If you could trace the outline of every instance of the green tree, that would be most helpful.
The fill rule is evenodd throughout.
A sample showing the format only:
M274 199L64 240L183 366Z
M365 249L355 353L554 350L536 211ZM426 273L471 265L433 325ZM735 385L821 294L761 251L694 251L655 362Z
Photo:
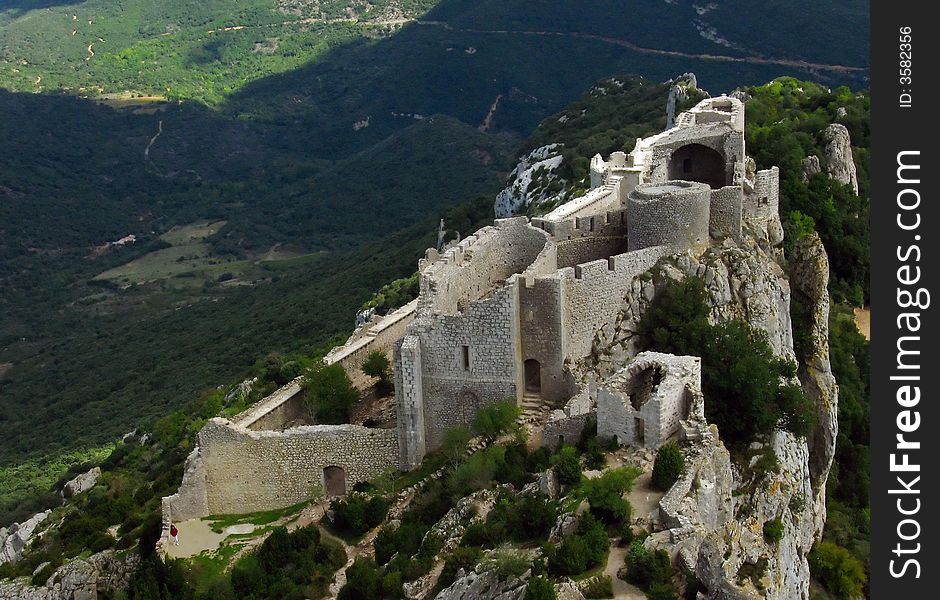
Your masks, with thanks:
M829 542L819 542L809 554L809 562L812 575L817 578L826 589L840 600L853 600L860 597L867 581L864 568L860 562L856 559L845 549Z
M700 356L702 360L702 382L707 419L718 426L722 436L731 441L747 441L759 433L768 433L778 426L800 436L809 435L815 422L815 408L803 395L798 385L788 382L795 375L796 364L775 356L764 332L755 330L743 321L735 320L713 325L706 320L709 310L703 283L699 278L689 277L679 282L671 282L662 286L641 321L640 328L656 350L675 354Z
M531 578L527 584L524 600L557 600L557 595L552 582L545 577L541 576Z
M347 423L352 406L358 401L359 393L353 385L342 366L338 364L322 364L314 368L307 376L304 385L306 394L305 402L309 410L319 424L338 424Z
M441 451L448 459L452 466L457 466L466 455L468 446L471 436L470 430L463 426L454 426L446 429L443 434L441 446Z
M612 524L630 520L631 508L629 501L623 498L623 494L630 490L635 479L641 473L633 467L622 467L604 472L601 476L593 479L587 479L580 484L579 493L589 502L592 513L605 522Z
M565 445L558 451L552 459L552 464L556 474L562 484L571 485L577 484L581 480L582 472L579 456L576 449L573 446Z
M676 444L672 443L661 446L657 452L652 473L652 481L655 486L661 490L666 491L676 482L684 469L684 457Z
M376 391L381 395L387 395L394 387L391 381L391 376L390 363L385 353L379 350L376 350L369 353L361 368L364 374L378 379L377 387Z
M517 427L517 421L522 412L514 400L504 400L490 404L479 409L473 422L473 431L485 437L490 440L494 440L503 434L513 430Z

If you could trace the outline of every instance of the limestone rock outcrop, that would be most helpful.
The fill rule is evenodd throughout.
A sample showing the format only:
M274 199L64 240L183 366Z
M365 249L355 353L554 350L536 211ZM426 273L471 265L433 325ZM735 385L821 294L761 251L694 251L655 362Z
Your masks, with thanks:
M802 160L802 167L803 173L802 178L804 183L808 183L814 176L822 172L822 168L818 156L814 155L810 155Z
M101 468L96 466L88 471L79 475L65 484L62 491L62 497L69 498L82 493L94 487L101 473Z
M110 597L127 588L132 575L140 563L140 555L135 551L118 553L112 550L105 550L86 559L77 559L65 564L54 572L43 586L34 586L24 579L0 582L0 600L94 600L100 596Z
M849 132L843 124L833 123L820 133L825 146L825 171L834 179L841 183L851 185L857 195L858 191L857 172L853 157Z
M458 578L452 585L442 591L436 596L436 600L478 600L484 598L488 600L519 600L524 597L526 586L530 573L526 573L521 577L515 577L511 576L505 579L500 577L497 569L485 569L479 566L473 571L466 573L462 570L458 572Z
M17 562L22 555L25 548L31 540L37 527L50 515L48 510L34 515L22 523L15 523L7 528L0 528L0 564Z
M638 338L638 322L663 283L694 276L704 281L711 308L710 318L714 323L738 318L765 332L775 355L796 361L803 393L817 405L817 427L811 439L801 439L781 430L753 443L743 464L733 464L717 429L704 423L704 413L694 405L684 429L689 440L684 446L688 469L659 505L667 530L653 535L648 543L666 550L692 571L708 590L706 598L763 599L779 600L808 597L809 568L806 556L821 533L825 518L825 483L831 465L837 428L838 391L829 363L828 332L828 264L824 248L816 235L798 241L787 273L773 249L763 248L751 238L739 243L727 240L698 257L686 253L664 258L649 274L634 279L615 323L599 331L587 365L603 378L642 347ZM790 310L793 297L802 302L813 341L798 357L794 349ZM784 533L780 542L768 542L763 535L764 523L780 520Z
M521 158L507 186L497 195L494 206L494 211L497 218L506 218L518 213L533 203L543 202L555 194L548 191L548 184L556 180L555 171L564 162L558 145L553 144L538 148Z

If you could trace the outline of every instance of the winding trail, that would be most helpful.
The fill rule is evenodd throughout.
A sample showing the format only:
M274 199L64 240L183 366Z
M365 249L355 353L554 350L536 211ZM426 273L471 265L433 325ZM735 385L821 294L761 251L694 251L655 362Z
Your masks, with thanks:
M162 119L158 121L158 128L157 132L149 141L145 149L144 154L144 158L145 162L149 160L149 153L152 146L162 133Z

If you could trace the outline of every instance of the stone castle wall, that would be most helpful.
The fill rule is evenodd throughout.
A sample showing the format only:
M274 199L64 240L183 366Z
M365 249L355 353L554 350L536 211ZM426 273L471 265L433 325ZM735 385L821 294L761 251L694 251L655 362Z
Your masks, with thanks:
M688 417L691 401L688 389L700 390L701 384L701 360L697 357L672 355L653 352L645 352L640 354L623 369L598 386L597 401L598 436L603 437L616 437L619 443L655 448L663 444L680 429L680 421ZM634 405L638 397L646 395L646 401L637 409ZM650 380L643 381L644 374L651 377L655 374L662 379L657 382ZM638 429L638 422L642 422L642 433Z
M528 225L526 217L496 220L494 226L484 228L463 240L456 246L447 250L438 260L424 269L420 277L419 313L454 314L462 311L466 304L479 300L504 283L507 278L528 269L542 254L549 242L547 234Z
M742 226L743 192L742 188L737 186L727 186L722 188L711 191L710 204L709 235L714 239L719 240L728 237L738 240L741 236Z
M327 467L339 467L344 469L347 489L357 482L372 479L390 470L398 470L398 439L396 430L373 429L352 425L327 426L323 425L298 427L284 432L254 431L236 425L224 419L217 418L210 421L198 435L198 455L189 457L181 493L165 499L165 517L177 521L217 514L240 514L286 507L308 500L314 487L325 489L323 470Z
M711 191L707 184L682 181L670 181L657 184L641 184L628 196L628 250L633 251L656 246L669 246L679 250L685 250L690 248L703 249L709 242Z
M566 334L566 355L572 360L579 360L589 354L595 333L605 325L613 324L625 294L631 289L640 286L632 280L652 268L659 259L671 253L670 248L658 246L627 253L569 268L561 269L557 276L561 281L564 302L562 327Z
M328 364L339 363L351 377L361 372L361 368L369 354L375 351L380 351L387 354L391 352L395 345L404 335L408 325L413 321L418 304L417 299L386 315L374 323L365 325L359 334L342 346L334 349L324 358Z
M441 444L443 432L449 427L469 424L484 404L507 399L517 400L520 395L521 375L516 367L519 361L519 305L516 283L512 281L505 284L488 298L469 304L464 313L457 315L442 315L434 319L420 334L423 398L433 398L434 402L423 402L426 450L433 450Z
M627 251L627 217L625 208L602 212L593 215L569 219L564 221L554 221L546 219L533 219L532 225L549 233L555 241L557 248L557 257L555 269L571 266L622 253Z

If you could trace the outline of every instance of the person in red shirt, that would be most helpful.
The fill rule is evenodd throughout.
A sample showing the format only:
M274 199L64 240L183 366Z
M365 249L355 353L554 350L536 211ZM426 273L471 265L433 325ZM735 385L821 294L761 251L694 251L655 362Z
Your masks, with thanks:
M179 544L179 538L178 536L179 532L176 526L175 525L171 525L170 531L170 535L173 540L174 544L178 546Z

